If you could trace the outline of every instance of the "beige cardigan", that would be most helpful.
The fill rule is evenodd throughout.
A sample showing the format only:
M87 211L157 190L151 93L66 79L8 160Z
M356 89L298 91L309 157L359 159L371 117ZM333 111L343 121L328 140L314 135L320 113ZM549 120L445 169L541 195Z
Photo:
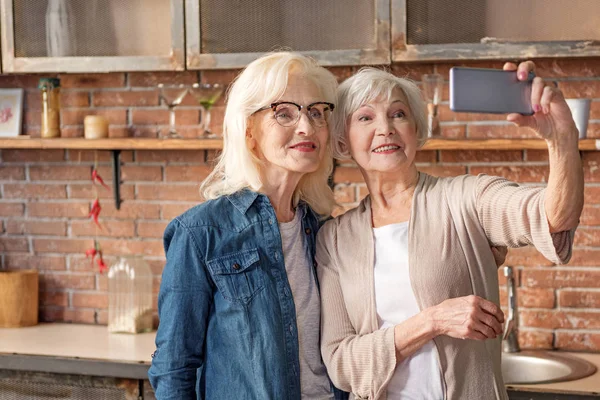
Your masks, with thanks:
M421 310L438 304L447 299L474 294L499 304L499 291L497 269L489 244L513 247L533 245L549 260L558 264L566 263L570 258L574 230L550 235L544 208L544 189L520 186L501 178L483 175L437 178L421 173L414 193L409 224L409 262L411 285ZM396 364L393 326L379 331L374 292L374 249L370 200L368 196L356 208L325 224L319 232L316 255L322 302L322 355L331 379L338 388L353 393L356 399L386 399L386 387L394 372ZM501 339L482 341L456 339L442 335L434 339L442 371L443 385L447 399L508 399L501 373Z

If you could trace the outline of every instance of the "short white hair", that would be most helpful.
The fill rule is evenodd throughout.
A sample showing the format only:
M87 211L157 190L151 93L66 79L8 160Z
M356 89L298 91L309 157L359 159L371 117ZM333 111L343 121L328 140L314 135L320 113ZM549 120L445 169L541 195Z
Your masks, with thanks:
M246 137L249 117L259 109L279 100L286 90L289 74L296 74L316 85L324 101L335 103L336 99L337 80L333 74L310 58L293 52L275 52L262 57L249 64L235 79L229 90L223 125L223 150L214 169L201 185L201 192L207 200L234 193L246 187L259 192L263 185L260 178L261 162L248 147ZM296 188L293 198L294 206L301 200L305 201L314 211L323 216L329 215L335 205L333 193L328 184L328 179L333 169L332 147L329 135L324 157L317 171L304 175Z
M428 138L428 130L426 109L420 89L414 82L408 79L397 77L385 71L371 67L363 67L357 73L343 82L339 87L335 112L332 113L331 130L334 152L334 157L341 160L350 158L347 130L349 117L362 106L368 103L384 98L389 101L395 88L401 90L406 97L415 121L418 147L421 147Z

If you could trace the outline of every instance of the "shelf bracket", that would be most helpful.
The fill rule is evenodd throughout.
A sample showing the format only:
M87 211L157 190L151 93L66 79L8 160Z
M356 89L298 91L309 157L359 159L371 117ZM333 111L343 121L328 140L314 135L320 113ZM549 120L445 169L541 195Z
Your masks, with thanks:
M120 156L121 150L111 150L112 154L113 186L113 191L116 211L120 209L121 201L120 193L121 177L121 169Z

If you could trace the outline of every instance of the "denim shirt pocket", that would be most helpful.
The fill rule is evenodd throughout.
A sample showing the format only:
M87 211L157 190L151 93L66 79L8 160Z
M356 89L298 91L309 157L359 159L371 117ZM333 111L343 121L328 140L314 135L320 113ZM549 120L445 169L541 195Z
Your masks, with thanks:
M257 249L251 249L228 254L211 260L207 262L207 266L219 291L220 291L226 300L247 304L257 292L264 288L264 273L261 269L259 263L260 257Z

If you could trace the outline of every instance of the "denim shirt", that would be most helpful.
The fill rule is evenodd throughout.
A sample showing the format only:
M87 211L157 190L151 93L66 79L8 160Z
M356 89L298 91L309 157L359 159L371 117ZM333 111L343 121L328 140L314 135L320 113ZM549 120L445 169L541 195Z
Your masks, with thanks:
M243 190L235 194L208 201L189 210L172 221L165 230L164 244L167 261L163 271L158 303L160 323L156 337L156 349L149 372L149 379L158 399L301 399L298 343L295 308L285 268L278 223L274 210L266 196L249 190ZM314 261L316 235L319 227L318 216L302 202L296 210L302 215L302 229L307 236L307 256ZM345 394L335 390L336 398L346 398Z

